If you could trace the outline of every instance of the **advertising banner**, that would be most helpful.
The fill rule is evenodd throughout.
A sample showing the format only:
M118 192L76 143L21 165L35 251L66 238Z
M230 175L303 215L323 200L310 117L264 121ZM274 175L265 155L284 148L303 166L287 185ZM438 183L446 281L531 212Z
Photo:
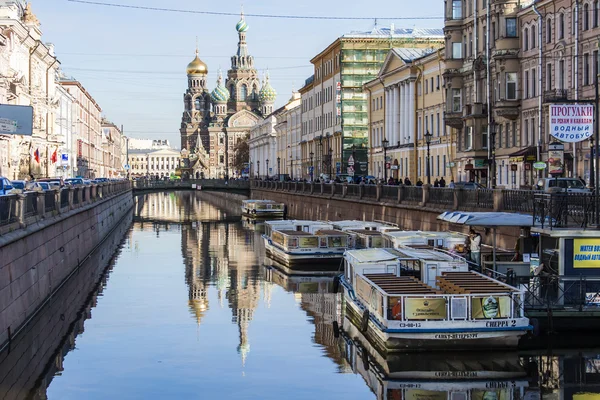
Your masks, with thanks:
M319 247L318 237L314 236L310 236L308 237L299 237L299 246L300 248L304 248Z
M499 297L490 296L488 297L476 297L472 298L472 318L477 319L506 318L510 317L510 298L505 296Z
M573 252L573 268L600 268L600 239L596 238L588 238L586 239L574 239Z
M411 320L425 320L446 319L446 304L445 299L411 298L407 298L405 301L405 311L406 319Z
M405 400L446 400L448 397L448 392L444 391L437 391L418 389L406 389L405 394Z
M548 150L548 173L552 175L554 174L561 175L564 171L564 150Z
M0 104L0 134L28 135L32 135L33 125L33 107L31 106L10 105L4 104Z
M550 134L555 138L563 142L574 143L589 139L593 132L594 108L593 104L549 104Z

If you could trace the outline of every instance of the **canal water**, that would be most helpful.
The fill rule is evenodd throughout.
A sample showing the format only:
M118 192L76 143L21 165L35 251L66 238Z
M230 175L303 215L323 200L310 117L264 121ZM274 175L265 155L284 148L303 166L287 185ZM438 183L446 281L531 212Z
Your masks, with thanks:
M194 399L199 398L276 399L531 400L545 398L583 400L600 400L600 349L543 350L500 353L399 355L385 357L372 350L365 339L343 316L343 299L332 291L332 280L324 277L290 277L267 264L258 227L241 220L239 209L241 195L187 191L138 195L132 215L128 216L95 254L38 315L15 341L0 353L0 399Z

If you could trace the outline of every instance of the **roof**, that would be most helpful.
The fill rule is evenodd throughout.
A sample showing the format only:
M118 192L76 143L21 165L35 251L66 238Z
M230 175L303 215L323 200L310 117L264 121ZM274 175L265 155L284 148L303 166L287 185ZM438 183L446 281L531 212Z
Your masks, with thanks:
M361 229L351 229L347 232L358 234L372 236L382 236L381 232L377 231Z
M352 257L361 263L369 262L388 261L395 261L398 257L395 251L391 251L394 249L374 248L369 249L351 250L346 251L346 254Z
M404 247L396 250L399 254L399 258L410 259L419 259L433 261L453 261L456 259L454 257L448 254L439 251L428 249L419 249Z
M371 31L354 31L342 36L342 38L359 38L363 37L384 38L433 38L444 39L444 33L443 28L424 29L422 28L396 28L394 27L392 32L390 27L379 27L375 26Z
M438 49L430 48L393 48L391 51L395 54L401 59L406 62L410 62L436 52Z
M313 234L306 232L302 231L290 230L279 230L276 232L278 232L285 235L294 236L314 236Z
M474 226L496 227L501 226L530 227L534 225L534 220L532 215L504 212L454 212L451 211L440 214L437 219L452 223L463 225Z
M316 235L330 235L347 236L347 233L343 232L339 230L331 229L323 229L316 232Z

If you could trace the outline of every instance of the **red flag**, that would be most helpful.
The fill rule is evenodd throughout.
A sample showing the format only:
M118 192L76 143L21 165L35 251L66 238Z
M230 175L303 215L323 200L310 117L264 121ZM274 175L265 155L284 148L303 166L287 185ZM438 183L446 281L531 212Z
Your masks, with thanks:
M34 154L35 159L37 163L40 163L40 154L39 149L36 149L35 153Z
M56 163L57 161L57 150L56 148L51 157L51 159L52 163Z

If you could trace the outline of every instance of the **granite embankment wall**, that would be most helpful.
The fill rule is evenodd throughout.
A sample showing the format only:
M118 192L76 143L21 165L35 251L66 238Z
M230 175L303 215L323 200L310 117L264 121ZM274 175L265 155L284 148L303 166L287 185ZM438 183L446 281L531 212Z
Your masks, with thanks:
M78 267L57 293L50 298L32 320L0 355L0 399L47 398L46 390L56 373L62 370L63 360L67 353L75 348L76 337L84 331L84 322L92 316L92 309L107 283L110 273L131 226L133 210L129 210L101 245L91 253L90 257Z
M467 233L469 228L465 226L452 224L436 219L441 211L427 206L392 204L353 198L344 199L332 198L322 196L282 191L263 190L252 188L251 199L268 199L285 203L288 209L288 218L315 220L341 220L354 219L370 221L382 221L397 224L401 229L431 231L444 231L448 230ZM498 228L497 233L497 246L506 249L513 249L520 232L518 228ZM492 231L486 233L484 229L478 229L482 235L484 243L492 245Z
M131 188L88 200L80 201L77 208L71 207L60 213L47 215L31 224L0 236L0 348L18 332L35 312L49 299L71 274L109 234L127 214L133 206Z

